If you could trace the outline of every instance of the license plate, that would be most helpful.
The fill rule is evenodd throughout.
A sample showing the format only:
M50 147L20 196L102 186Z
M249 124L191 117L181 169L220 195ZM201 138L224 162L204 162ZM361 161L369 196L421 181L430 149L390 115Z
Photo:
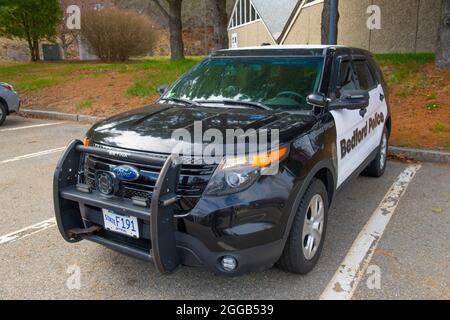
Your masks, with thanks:
M135 238L139 238L139 234L138 221L135 217L119 215L106 209L103 209L104 225L105 229L114 232L126 235Z

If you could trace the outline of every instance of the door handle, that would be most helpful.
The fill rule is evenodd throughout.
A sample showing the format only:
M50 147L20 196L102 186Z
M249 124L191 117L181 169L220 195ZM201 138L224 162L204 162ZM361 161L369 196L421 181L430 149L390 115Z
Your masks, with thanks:
M385 95L381 93L380 94L380 101L384 101L385 99Z

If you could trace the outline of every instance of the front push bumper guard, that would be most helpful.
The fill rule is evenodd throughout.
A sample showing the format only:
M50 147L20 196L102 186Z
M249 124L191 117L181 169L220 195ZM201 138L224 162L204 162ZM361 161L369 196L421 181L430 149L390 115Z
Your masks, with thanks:
M181 163L177 157L172 155L165 159L150 156L90 147L85 147L81 141L75 140L68 147L59 162L55 171L54 180L54 203L56 220L60 233L67 242L76 242L86 239L99 243L123 253L148 260L152 260L159 272L166 274L173 273L181 263L176 244L176 237L174 227L174 205L180 197L175 194L179 179L181 168ZM163 166L153 192L150 208L139 207L127 202L117 199L104 199L100 197L94 197L79 187L80 162L83 154L90 154L145 164ZM101 208L108 209L118 214L134 216L150 222L151 250L147 253L125 246L100 237L95 233L103 228L96 225L86 228L78 204L80 202L87 205L91 205Z

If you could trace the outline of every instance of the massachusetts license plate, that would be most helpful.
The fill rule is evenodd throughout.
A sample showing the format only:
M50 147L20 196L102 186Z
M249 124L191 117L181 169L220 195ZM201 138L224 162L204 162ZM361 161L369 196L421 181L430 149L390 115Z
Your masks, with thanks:
M138 222L137 218L128 216L119 215L106 209L103 209L104 225L105 229L111 231L129 236L135 238L139 238L139 233Z

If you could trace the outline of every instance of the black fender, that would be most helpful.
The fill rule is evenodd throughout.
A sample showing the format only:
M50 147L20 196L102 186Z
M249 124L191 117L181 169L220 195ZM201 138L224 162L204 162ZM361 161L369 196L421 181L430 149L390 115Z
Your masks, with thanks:
M293 199L287 207L287 210L289 210L288 218L285 231L283 237L283 248L286 243L289 236L297 209L307 189L318 172L324 169L330 170L332 176L333 182L333 194L330 202L330 206L332 205L336 192L337 176L335 166L332 160L324 160L320 161L314 165L305 178L298 182L294 187L291 193Z

